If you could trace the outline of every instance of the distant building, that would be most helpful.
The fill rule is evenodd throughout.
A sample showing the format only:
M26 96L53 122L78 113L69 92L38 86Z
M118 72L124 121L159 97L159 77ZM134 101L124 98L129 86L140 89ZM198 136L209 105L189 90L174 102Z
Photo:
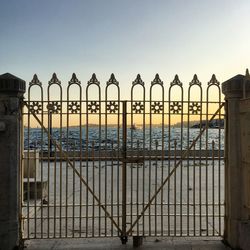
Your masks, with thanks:
M208 123L208 127L211 128L224 128L224 119L216 119L212 120L212 121ZM205 127L207 123L208 122L203 120L200 126L200 123L196 124L195 124L190 128L196 128Z

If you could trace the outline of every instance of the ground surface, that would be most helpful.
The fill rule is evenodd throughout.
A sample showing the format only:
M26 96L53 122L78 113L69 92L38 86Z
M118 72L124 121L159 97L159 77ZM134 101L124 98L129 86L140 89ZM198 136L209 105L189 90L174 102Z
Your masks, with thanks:
M135 249L133 246L133 242L131 237L126 245L122 245L118 238L106 238L104 239L74 239L46 240L40 240L26 241L25 244L28 250L47 250L51 249L56 250L61 250L72 249L76 250L80 249L101 250L131 249ZM143 244L136 249L153 249L161 250L159 249L176 250L220 250L231 249L223 244L219 238L211 238L207 239L201 238L195 238L190 239L186 238L152 238L148 237L143 240Z

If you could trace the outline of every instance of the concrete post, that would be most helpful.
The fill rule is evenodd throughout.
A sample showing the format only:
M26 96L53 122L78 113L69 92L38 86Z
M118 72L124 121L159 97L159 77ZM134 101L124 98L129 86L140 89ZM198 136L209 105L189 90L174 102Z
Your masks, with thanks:
M20 186L20 171L21 159L20 155L21 129L21 100L25 91L25 81L22 80L8 73L0 75L0 249L8 250L17 249L20 244L20 220L19 222L20 208L19 192Z
M247 143L244 139L244 133L250 133L250 122L246 125L246 120L242 113L242 103L249 98L250 90L250 82L246 81L246 77L242 75L237 75L222 84L222 91L225 96L226 106L225 105L226 113L226 123L225 146L226 157L225 166L225 203L226 207L225 216L225 232L224 237L227 243L233 248L242 248L242 244L240 240L243 237L241 228L242 224L248 217L249 211L246 211L246 201L245 197L246 189L246 179L244 176L244 165L243 154L245 146L250 148L250 139ZM244 91L244 85L246 86L245 91ZM248 190L249 194L250 190Z

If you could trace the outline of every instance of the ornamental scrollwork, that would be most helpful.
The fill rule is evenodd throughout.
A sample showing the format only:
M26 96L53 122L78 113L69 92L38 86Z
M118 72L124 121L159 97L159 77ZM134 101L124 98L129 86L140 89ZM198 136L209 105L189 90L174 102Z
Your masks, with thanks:
M80 113L80 103L76 101L73 101L69 103L68 108L71 113L74 114Z
M88 105L88 111L90 111L92 113L96 113L100 110L100 106L98 102L96 101L90 101L90 103Z
M132 110L136 113L142 113L144 110L144 106L142 102L134 102L134 104L132 106Z
M161 102L153 102L153 104L151 104L151 111L156 114L162 113L163 109L163 106Z
M189 112L191 112L193 114L199 114L201 111L201 106L199 102L191 102L191 104L189 104Z
M173 101L172 103L171 101L170 107L170 111L174 114L178 114L182 112L182 107L181 103L177 101Z
M51 101L53 102L49 102L47 106L47 108L50 113L57 114L61 111L61 104L57 101Z
M107 110L109 113L113 113L113 114L117 112L119 107L117 102L113 101L111 101L107 103Z
M30 105L29 103L29 110L32 112L30 113L40 114L42 110L42 106L41 102L35 101L33 103L32 101Z

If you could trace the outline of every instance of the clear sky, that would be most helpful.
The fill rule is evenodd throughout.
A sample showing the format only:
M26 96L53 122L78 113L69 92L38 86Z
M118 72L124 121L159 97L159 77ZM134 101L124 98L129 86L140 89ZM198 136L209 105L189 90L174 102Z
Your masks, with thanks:
M167 87L177 73L185 86L191 81L193 74L197 73L200 80L205 84L210 80L212 73L216 74L218 80L222 82L235 75L240 73L244 74L245 69L250 66L250 23L249 19L250 7L250 0L211 0L207 1L197 0L78 0L21 0L1 0L0 31L0 73L10 72L29 82L34 73L38 74L40 80L46 84L51 77L54 71L65 85L74 71L84 86L94 71L103 85L108 79L111 73L115 73L124 95L128 95L127 87L134 79L137 73L141 74L144 81L148 84L153 80L155 73L159 73Z

